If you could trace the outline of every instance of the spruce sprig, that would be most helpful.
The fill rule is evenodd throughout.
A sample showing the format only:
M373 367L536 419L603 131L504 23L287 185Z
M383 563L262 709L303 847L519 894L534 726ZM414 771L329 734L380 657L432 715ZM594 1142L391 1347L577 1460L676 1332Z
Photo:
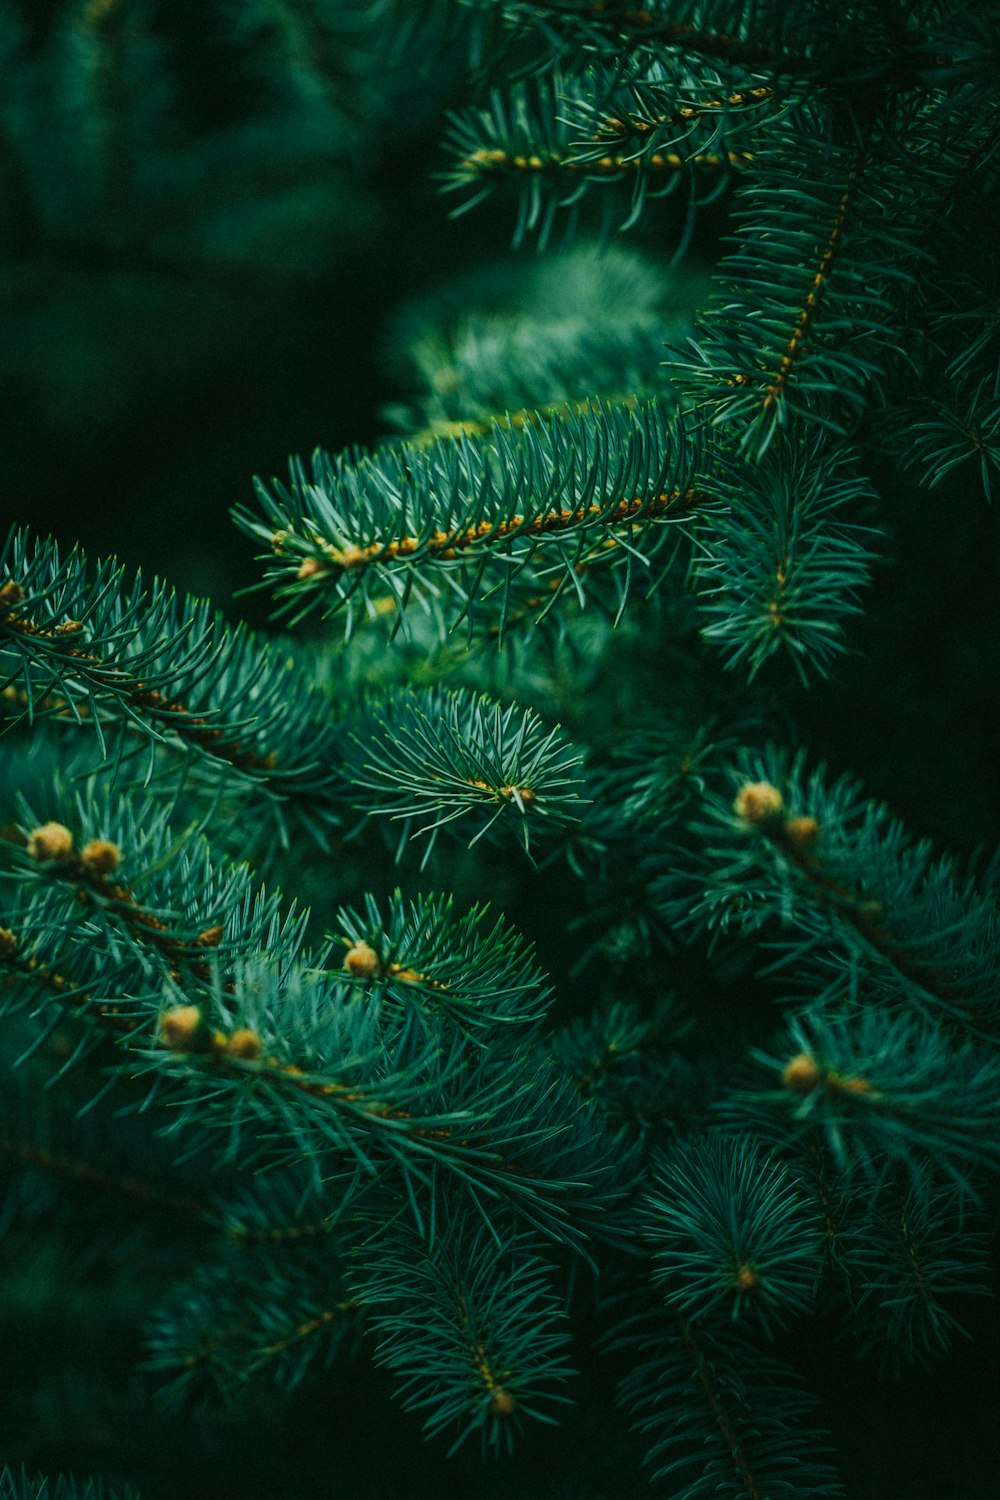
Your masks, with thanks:
M139 1500L139 1493L130 1487L117 1486L108 1489L101 1479L85 1480L63 1476L31 1476L24 1467L17 1471L6 1466L0 1475L0 1500Z
M472 624L485 599L502 629L509 587L520 571L544 559L552 592L583 594L587 574L575 571L588 554L603 544L620 547L623 562L644 571L671 528L697 504L684 431L676 416L652 401L631 410L600 406L570 414L561 422L509 432L497 426L485 439L464 434L424 447L405 446L370 455L314 455L310 473L299 460L293 460L290 485L257 486L262 519L242 506L234 512L238 526L268 545L266 577L275 587L283 612L298 620L318 607L326 615L344 612L348 628L370 608L403 611L414 602L434 604L449 625L467 617Z
M865 992L893 1003L901 999L919 1013L980 1037L996 1036L997 914L993 903L950 857L937 855L929 841L916 842L884 806L869 800L850 776L829 782L822 768L807 774L804 755L789 756L773 750L762 755L744 752L728 774L728 792L711 791L689 827L694 836L688 866L693 884L687 885L675 858L673 871L657 877L657 899L665 916L675 913L682 885L686 921L716 929L758 933L774 956L771 972L788 977L828 1003L840 1003Z
M894 1163L909 1169L928 1159L966 1192L975 1192L970 1173L995 1173L1000 1165L1000 1092L1000 1058L968 1041L952 1042L939 1024L906 1011L846 1006L835 1010L812 1007L790 1022L778 1055L758 1049L753 1056L778 1079L779 1087L767 1093L745 1092L733 1100L733 1115L745 1120L760 1112L773 1121L783 1120L788 1137L815 1134L824 1139L840 1171L857 1168L877 1180Z
M815 1404L792 1369L761 1349L711 1327L692 1324L682 1313L645 1310L626 1317L615 1330L612 1346L625 1348L636 1363L620 1383L619 1400L645 1442L653 1480L668 1478L680 1500L706 1500L722 1492L750 1500L781 1493L841 1496L845 1493L831 1461L831 1445L828 1436L804 1424Z
M472 1037L486 1039L495 1029L536 1024L546 1013L552 993L517 932L499 917L488 926L488 908L475 907L460 918L454 911L452 898L431 894L406 903L397 889L384 912L372 896L367 897L363 911L341 908L337 918L337 938L346 946L343 967L370 1003L399 1009L420 1026L443 1014Z
M404 1407L422 1414L428 1435L459 1427L450 1453L478 1432L484 1448L509 1449L525 1418L551 1423L557 1420L558 1406L569 1399L561 1387L574 1372L568 1358L569 1339L562 1308L552 1289L550 1269L541 1258L536 1244L519 1235L500 1237L465 1215L441 1226L432 1252L401 1218L378 1234L377 1270L358 1269L352 1280L369 1306L370 1327L376 1339L375 1357L397 1375Z
M764 1158L751 1143L710 1136L690 1139L671 1148L653 1165L652 1190L645 1199L644 1236L653 1256L653 1284L661 1288L667 1304L692 1321L718 1311L773 1324L791 1312L801 1313L810 1307L818 1279L821 1228L802 1186L784 1164Z

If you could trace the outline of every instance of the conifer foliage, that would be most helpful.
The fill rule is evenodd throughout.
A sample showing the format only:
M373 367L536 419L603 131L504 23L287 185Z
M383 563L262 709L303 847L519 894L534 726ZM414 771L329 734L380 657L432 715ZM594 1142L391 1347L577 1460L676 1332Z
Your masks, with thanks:
M893 813L893 771L926 744L893 718L924 649L923 588L961 589L998 465L996 256L981 230L998 212L1000 29L988 3L800 0L438 0L421 8L385 0L257 0L229 24L262 27L266 67L279 55L310 127L308 152L251 134L238 144L268 214L299 172L319 239L336 191L323 168L384 124L383 71L464 63L466 103L443 128L443 186L461 212L505 196L518 254L398 313L396 434L376 448L298 458L233 511L275 605L271 634L229 623L205 604L13 526L0 554L0 1161L8 1267L0 1276L0 1314L10 1348L54 1345L5 1396L0 1496L397 1495L776 1500L783 1496L986 1496L995 1473L988 1446L1000 1118L998 866L902 787L912 828ZM131 100L169 65L144 36L156 7L91 0L67 7L53 62L36 49L0 112L0 165L15 241L120 236L139 259L209 253L209 218L166 232L157 181L183 188L187 147L154 161ZM91 134L75 138L54 99L62 78L78 86ZM854 769L844 706L882 726L889 767L859 728ZM962 1466L940 1411L945 1388L962 1391ZM41 122L79 173L43 168ZM241 202L226 141L210 157ZM93 178L107 212L80 218ZM904 1484L884 1457L913 1448ZM897 1391L880 1419L857 1403Z

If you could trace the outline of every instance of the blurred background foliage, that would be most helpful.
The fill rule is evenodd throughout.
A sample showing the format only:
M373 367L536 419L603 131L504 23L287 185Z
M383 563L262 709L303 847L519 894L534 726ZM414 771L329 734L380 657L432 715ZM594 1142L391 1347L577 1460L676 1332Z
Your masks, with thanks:
M511 212L502 200L456 222L436 190L446 111L469 98L468 39L444 14L411 28L404 20L411 8L338 0L308 6L285 0L8 0L0 9L5 91L0 106L0 309L5 331L0 360L0 418L6 462L4 517L143 568L226 607L234 590L257 577L250 548L231 528L229 506L248 497L252 475L283 473L290 453L371 443L390 428L381 409L406 402L406 374L390 355L392 323L406 304L459 274L509 256ZM493 281L494 303L517 285L516 271ZM260 619L264 605L251 596L240 611ZM538 251L527 245L516 258L530 266ZM663 214L646 232L649 242L661 235Z
M372 440L386 377L380 363L380 336L389 310L415 286L448 270L464 250L429 188L443 109L461 83L464 59L454 48L428 54L427 71L375 68L382 38L366 31L361 5L315 7L327 25L310 30L296 4L26 0L3 6L5 94L0 110L0 174L7 209L0 218L0 295L5 332L0 377L9 517L155 572L222 604L254 574L251 553L232 531L227 507L247 494L252 473L282 470L289 451Z

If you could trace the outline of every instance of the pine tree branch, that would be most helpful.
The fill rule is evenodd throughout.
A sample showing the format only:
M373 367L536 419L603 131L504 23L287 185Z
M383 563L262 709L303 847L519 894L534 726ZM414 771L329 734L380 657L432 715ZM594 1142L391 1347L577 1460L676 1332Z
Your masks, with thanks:
M781 1491L840 1496L844 1493L829 1462L829 1442L825 1435L801 1427L800 1421L812 1404L792 1372L767 1353L721 1327L697 1326L680 1312L648 1308L627 1318L614 1332L612 1346L632 1350L638 1361L619 1386L619 1401L629 1412L631 1425L650 1442L646 1461L657 1464L652 1479L669 1476L679 1500L706 1500L721 1492L740 1496L740 1500L758 1500Z
M554 578L570 578L579 559L605 539L615 538L635 556L647 556L662 544L672 524L690 514L705 497L691 484L683 428L652 403L633 411L602 408L570 416L558 424L507 432L495 427L486 441L462 436L427 449L406 447L374 455L334 460L319 451L314 457L311 476L295 461L291 487L257 488L264 521L242 508L235 513L240 527L270 547L268 578L297 620L318 606L328 614L346 608L350 627L355 598L364 605L375 587L391 595L400 614L412 600L455 601L455 614L473 618L478 601L496 594L502 601L519 573L544 555Z
M665 7L657 0L645 6L636 6L627 0L507 0L506 12L514 22L562 27L575 39L600 43L604 50L638 47L675 50L685 56L715 59L743 67L766 68L781 73L810 72L816 65L809 56L788 52L768 42L708 28L677 19L677 6ZM782 27L761 25L759 35L780 35ZM781 13L778 9L771 14L776 21Z
M289 803L318 835L338 817L332 808L340 793L336 739L324 698L279 655L241 628L228 628L203 605L184 603L160 589L148 594L137 586L123 594L121 572L105 562L90 577L81 555L73 554L63 563L52 544L33 544L21 533L11 533L3 559L7 580L0 588L0 640L5 646L7 682L21 681L28 698L28 717L57 705L60 718L87 716L104 745L103 723L137 728L156 743L194 751L205 763L259 786L276 810Z
M209 1212L205 1204L195 1198L166 1191L153 1182L143 1179L130 1172L123 1173L112 1171L89 1159L44 1148L33 1141L0 1135L0 1153L10 1160L62 1177L75 1184L140 1204L144 1207L164 1211L184 1217L206 1220Z
M717 1310L752 1322L780 1320L788 1310L802 1313L815 1296L821 1242L818 1220L813 1217L800 1183L784 1164L760 1157L749 1141L729 1142L715 1135L678 1144L653 1164L652 1192L646 1195L643 1220L645 1240L653 1255L652 1281L662 1288L666 1304L685 1316L698 1317Z
M6 1465L0 1473L0 1500L140 1500L139 1493L130 1487L107 1488L101 1479L81 1480L60 1475L51 1480L48 1476L30 1476L23 1466L17 1471Z
M757 1062L779 1074L782 1087L766 1095L744 1090L726 1108L732 1119L784 1122L793 1137L814 1131L824 1138L840 1173L858 1168L877 1182L895 1162L912 1171L929 1159L970 1199L977 1196L971 1174L1000 1170L1000 1149L997 1145L1000 1064L995 1053L985 1054L967 1042L953 1045L941 1027L909 1012L859 1006L827 1010L814 1006L790 1024L782 1058L755 1050Z
M779 953L771 972L793 964L799 978L808 973L814 993L832 1002L856 997L861 987L978 1034L996 1036L997 913L949 858L935 859L929 843L914 844L883 806L867 802L848 778L827 786L821 770L806 779L801 755L793 760L774 754L743 757L733 780L736 801L713 795L704 806L711 818L694 829L701 846L692 856L691 873L699 886L693 910L684 900L685 918L721 928L732 922L750 934L773 922L765 943ZM676 878L666 877L660 888L663 913L674 911Z
M550 1405L567 1402L559 1388L573 1372L566 1358L568 1340L562 1310L549 1288L549 1274L530 1241L518 1234L495 1238L481 1225L470 1226L467 1215L449 1215L431 1248L400 1219L379 1234L376 1269L361 1269L352 1279L370 1308L370 1325L377 1338L376 1359L398 1375L404 1408L426 1412L424 1427L429 1435L459 1424L452 1453L478 1429L485 1447L510 1448L524 1416L551 1423Z

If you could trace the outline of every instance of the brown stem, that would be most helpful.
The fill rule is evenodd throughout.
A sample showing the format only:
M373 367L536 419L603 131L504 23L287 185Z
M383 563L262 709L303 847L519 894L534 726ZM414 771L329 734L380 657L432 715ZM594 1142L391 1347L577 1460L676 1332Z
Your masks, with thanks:
M548 511L530 520L518 514L501 521L485 521L463 531L437 531L426 537L408 535L389 542L374 541L363 547L351 543L341 549L316 537L310 538L323 554L319 570L322 574L355 572L368 566L418 554L449 561L489 544L519 536L532 537L564 533L590 520L602 519L608 526L631 525L637 517L661 516L687 510L706 497L694 489L662 493L650 499L634 498L620 501L610 508L600 504ZM280 551L289 533L282 532L276 545Z
M227 740L223 730L210 727L205 717L194 714L179 700L170 698L100 656L72 643L73 637L84 629L80 622L69 619L56 626L42 626L19 608L21 587L12 580L0 594L0 628L20 640L42 643L43 650L54 645L59 653L78 663L91 681L156 722L164 723L178 737L239 770L259 773L273 770L277 760L273 752L263 755L246 747L238 740Z
M809 882L818 901L833 910L845 921L900 974L934 997L951 1004L958 998L952 994L948 976L939 966L923 963L912 955L906 943L884 924L882 903L864 899L825 869L808 846L788 835L788 823L783 819L761 825L763 833L799 869Z
M784 395L796 362L804 347L814 319L820 298L830 276L839 247L854 207L864 162L861 151L855 150L845 189L839 201L832 227L795 327L790 337L779 365L767 386L763 406L764 411L770 411Z
M694 1368L697 1379L728 1454L743 1486L747 1500L765 1500L764 1492L760 1488L753 1473L717 1382L700 1343L687 1320L680 1313L674 1313L674 1319L682 1342Z
M163 1209L203 1219L207 1216L205 1206L193 1198L166 1192L130 1173L112 1173L84 1159L48 1150L27 1141L0 1136L0 1153L21 1163L138 1201L149 1207Z

